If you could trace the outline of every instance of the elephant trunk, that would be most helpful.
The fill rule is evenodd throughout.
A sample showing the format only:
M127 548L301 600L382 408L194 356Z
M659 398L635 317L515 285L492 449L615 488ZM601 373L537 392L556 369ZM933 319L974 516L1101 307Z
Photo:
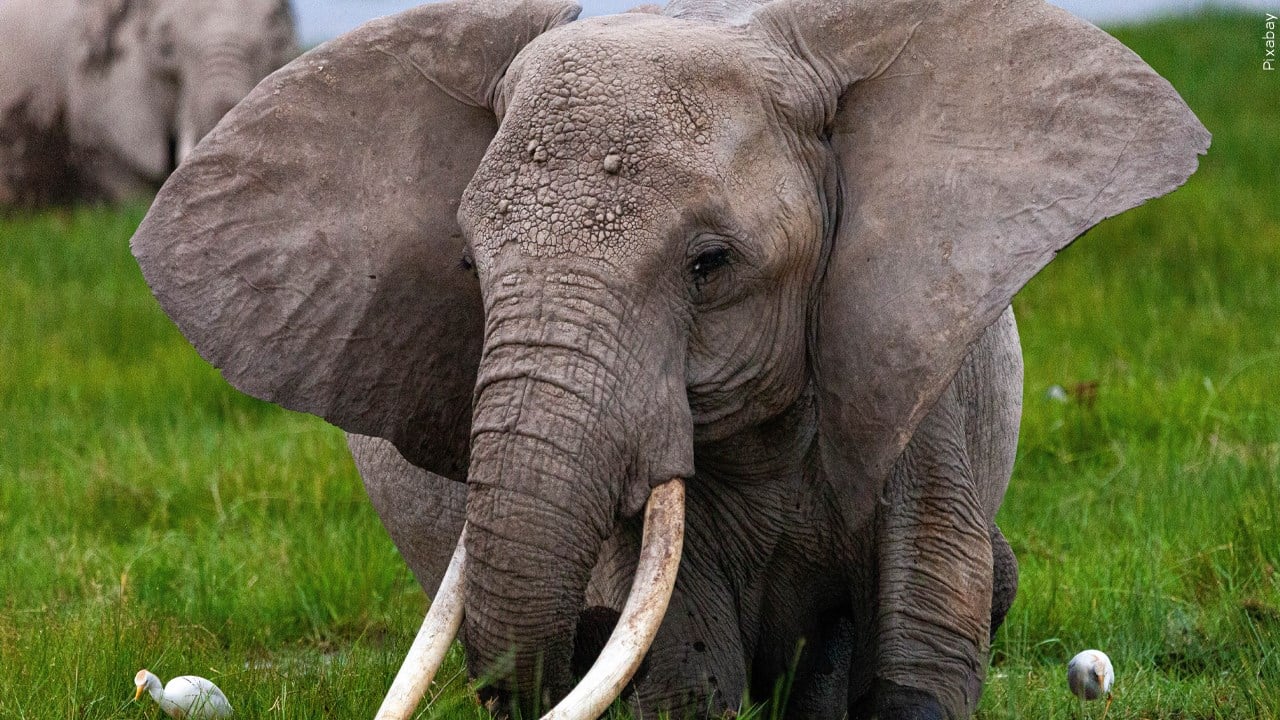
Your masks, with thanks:
M468 518L465 641L470 666L478 676L492 675L525 707L553 701L569 690L571 679L568 674L576 629L592 567L615 521L621 477L626 470L617 448L589 428L593 419L569 419L585 410L561 386L532 378L518 378L492 384L477 398L467 505Z
M251 51L233 38L219 41L211 41L195 54L193 69L184 75L177 119L175 161L180 163L225 114L250 92L256 83L258 75L250 58Z
M652 357L609 350L601 338L621 335L600 331L599 316L561 324L540 319L505 321L491 317L475 402L467 510L468 521L464 638L472 673L496 681L494 695L525 710L550 707L571 688L570 670L578 621L584 610L588 582L604 541L616 531L620 518L640 513L652 487L692 473L691 421L684 393L683 366ZM575 312L557 305L561 315ZM656 337L659 347L672 345Z

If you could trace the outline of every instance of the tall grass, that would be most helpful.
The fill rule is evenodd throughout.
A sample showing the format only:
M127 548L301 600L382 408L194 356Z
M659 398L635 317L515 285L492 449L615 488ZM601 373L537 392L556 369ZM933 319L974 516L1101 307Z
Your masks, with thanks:
M1021 593L995 644L981 718L1071 718L1100 715L1100 704L1083 709L1065 690L1065 661L1086 646L1104 649L1117 664L1115 718L1280 718L1280 410L1280 81L1257 68L1259 17L1241 14L1212 14L1121 29L1116 33L1176 85L1216 137L1199 173L1181 191L1104 224L1062 255L1016 299L1027 365L1024 425L1018 467L999 520L1022 563ZM124 718L157 711L130 705L132 673L145 666L163 676L197 672L218 681L245 718L367 717L372 714L421 616L425 600L377 523L336 429L231 391L191 349L154 304L126 248L142 207L0 218L0 718ZM442 675L453 680L428 715L482 717L466 687L457 650Z

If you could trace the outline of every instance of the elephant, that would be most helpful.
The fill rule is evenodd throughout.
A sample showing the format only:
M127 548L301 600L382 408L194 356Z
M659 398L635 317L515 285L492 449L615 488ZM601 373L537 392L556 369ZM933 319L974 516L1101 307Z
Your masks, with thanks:
M579 6L562 0L451 0L377 20L312 50L269 77L227 116L163 186L131 245L155 297L196 349L238 389L343 427L373 503L433 602L421 635L379 718L405 716L432 667L434 655L458 627L469 670L494 710L591 718L622 692L637 714L720 715L751 697L790 717L967 718L976 709L992 637L1017 592L1017 561L994 520L1011 476L1021 412L1022 362L1011 298L1062 249L1100 221L1176 189L1193 173L1211 138L1172 86L1111 36L1040 0L673 0L660 10L577 20Z
M0 206L36 206L87 201L118 201L154 191L195 145L258 81L297 55L293 18L287 0L5 0L0 6L0 118Z

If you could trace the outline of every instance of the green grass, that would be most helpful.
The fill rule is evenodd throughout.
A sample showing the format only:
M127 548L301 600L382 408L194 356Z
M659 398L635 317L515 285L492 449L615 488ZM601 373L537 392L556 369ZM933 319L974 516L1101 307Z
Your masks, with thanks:
M216 679L246 718L371 717L415 629L425 601L369 508L338 431L318 421L251 400L229 389L195 354L154 304L126 248L142 208L0 218L0 718L120 718L157 715L154 705L130 705L133 672L144 665L164 677L192 672ZM1250 12L1153 23L1116 33L1176 85L1216 137L1200 171L1183 190L1104 224L1060 257L1017 300L1027 366L1025 413L1019 463L1000 521L1022 563L1021 593L997 641L980 718L1078 718L1083 710L1065 691L1065 661L1076 651L1095 646L1111 654L1119 675L1111 718L1280 718L1280 319L1280 76L1260 71L1260 14ZM480 716L461 677L457 651L442 675L454 679L432 717ZM1065 403L1045 396L1054 384L1074 391ZM1092 402L1076 385L1097 383Z
M126 247L142 210L92 210L7 221L0 228L4 252L0 322L0 547L0 718L136 717L145 709L129 706L132 674L144 665L166 677L191 672L213 677L251 717L329 717L335 714L366 715L398 663L401 639L413 633L425 601L369 508L339 432L321 422L246 398L232 390L191 349L155 305Z

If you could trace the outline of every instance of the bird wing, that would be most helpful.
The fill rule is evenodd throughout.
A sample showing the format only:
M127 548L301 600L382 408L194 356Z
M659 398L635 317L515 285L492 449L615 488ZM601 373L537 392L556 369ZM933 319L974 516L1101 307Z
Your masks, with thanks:
M196 676L181 676L171 679L165 689L165 697L183 711L184 716L190 720L202 720L216 718L224 718L230 716L232 708L224 693L210 680Z

